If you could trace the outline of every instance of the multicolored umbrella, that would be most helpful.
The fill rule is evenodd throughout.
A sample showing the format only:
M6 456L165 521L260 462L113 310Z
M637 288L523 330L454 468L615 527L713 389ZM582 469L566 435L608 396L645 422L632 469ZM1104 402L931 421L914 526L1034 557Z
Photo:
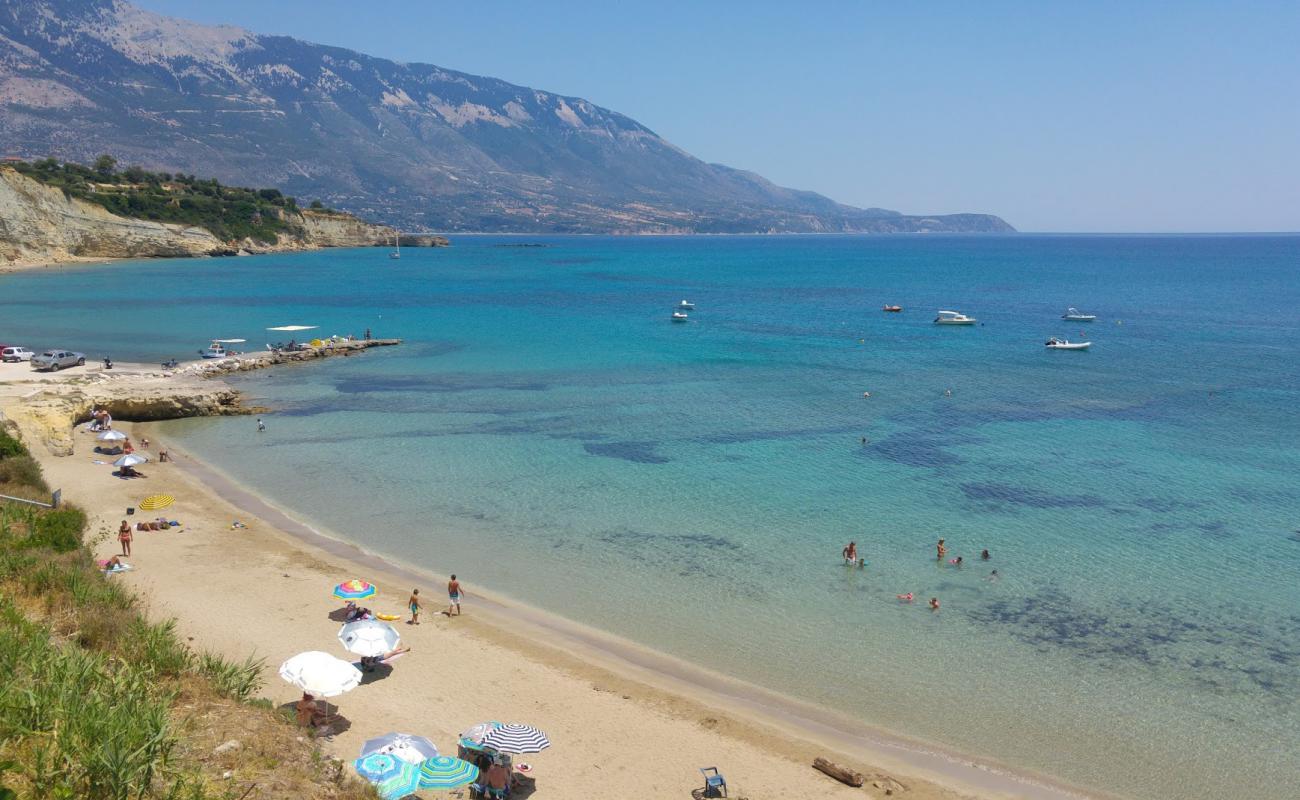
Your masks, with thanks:
M282 664L279 671L280 676L306 693L321 697L332 697L349 691L359 685L363 677L361 671L350 663L323 652L309 651L294 656Z
M372 754L384 754L393 756L403 761L418 765L425 760L440 755L436 746L429 738L403 733L391 733L365 741L361 748L362 759Z
M359 579L352 579L336 586L333 591L333 597L342 600L356 600L365 599L373 596L377 593L377 589L374 585Z
M171 506L176 501L173 496L165 494L159 494L147 497L139 503L139 508L145 510L157 510Z
M443 756L426 759L419 767L419 789L450 790L473 783L479 777L479 769L471 763L458 758Z
M400 640L397 630L387 623L376 619L363 619L342 625L337 637L348 651L359 656L368 657L382 656L395 648Z
M501 727L502 723L494 721L488 722L478 723L460 734L460 738L462 742L468 742L476 746L481 744L484 737L491 731L497 728Z
M538 753L550 746L549 740L543 732L531 726L515 723L510 723L489 731L483 738L480 744L485 748L489 748L502 752L513 754Z
M385 756L401 765L399 770L383 780L373 783L377 791L384 800L400 800L421 790L421 771L419 766Z
M354 760L354 767L360 776L371 783L379 783L402 773L409 763L391 754L375 752ZM418 762L416 765L418 774Z

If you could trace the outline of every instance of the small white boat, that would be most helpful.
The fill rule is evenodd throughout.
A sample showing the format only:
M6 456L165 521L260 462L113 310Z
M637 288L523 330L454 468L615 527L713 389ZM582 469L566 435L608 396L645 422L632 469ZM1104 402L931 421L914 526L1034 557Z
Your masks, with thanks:
M1091 345L1091 341L1079 342L1071 342L1067 340L1051 337L1046 342L1046 347L1050 349L1075 350L1087 350Z
M688 320L688 316L686 313L679 311L673 311L671 318L673 322L684 322Z
M974 325L977 321L977 319L969 317L959 312L946 310L940 310L934 321L935 324L950 325Z
M395 232L394 240L395 250L390 251L389 258L395 260L401 258L400 249L400 235Z
M1097 315L1083 314L1074 307L1070 307L1062 317L1063 320L1075 322L1088 322L1095 321Z
M224 358L235 353L226 348L225 345L232 344L241 344L247 341L244 339L217 339L212 341L206 349L198 351L204 359L215 359Z
M678 307L680 310L689 311L695 309L695 304L684 299L679 303Z

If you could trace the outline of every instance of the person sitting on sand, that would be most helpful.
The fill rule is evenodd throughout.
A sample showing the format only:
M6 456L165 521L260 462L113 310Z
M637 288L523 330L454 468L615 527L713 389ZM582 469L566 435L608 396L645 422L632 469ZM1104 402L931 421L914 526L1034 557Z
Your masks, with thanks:
M491 765L486 772L485 779L486 796L490 798L504 798L508 795L509 773L499 759L494 759Z
M937 597L932 597L929 602L929 606L932 611L938 611L940 608L940 602Z
M328 721L329 715L321 711L315 698L309 693L304 692L303 696L295 705L296 718L299 725L314 728L322 726Z
M940 538L936 546L937 558L941 560L946 555L947 549L945 543L945 539Z
M120 556L115 555L102 563L101 568L105 571L112 571L116 569L120 569L125 568L126 564L122 562Z
M354 601L348 601L346 608L347 608L346 621L349 622L373 618L373 615L370 609L358 606Z
M846 564L849 565L855 565L858 559L857 556L856 542L852 541L842 549L842 555Z

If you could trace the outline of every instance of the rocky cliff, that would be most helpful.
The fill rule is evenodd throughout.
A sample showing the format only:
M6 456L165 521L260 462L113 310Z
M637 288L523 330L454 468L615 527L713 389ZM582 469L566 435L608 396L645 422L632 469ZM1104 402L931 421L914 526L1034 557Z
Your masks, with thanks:
M54 263L87 259L161 257L188 257L312 249L327 247L355 247L392 245L394 229L369 223L347 214L330 211L301 210L287 215L294 233L282 236L274 245L249 240L223 241L204 228L117 216L100 205L73 197L0 165L0 266L7 264ZM402 243L411 246L436 246L448 243L440 237L404 237Z

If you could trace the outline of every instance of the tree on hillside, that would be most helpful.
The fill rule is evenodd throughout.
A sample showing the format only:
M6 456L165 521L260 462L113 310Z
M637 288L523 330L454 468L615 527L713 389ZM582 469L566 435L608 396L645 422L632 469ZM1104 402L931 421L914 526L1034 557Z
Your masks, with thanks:
M110 178L113 174L117 165L117 160L109 154L103 154L98 157L94 163L95 172L102 178Z

